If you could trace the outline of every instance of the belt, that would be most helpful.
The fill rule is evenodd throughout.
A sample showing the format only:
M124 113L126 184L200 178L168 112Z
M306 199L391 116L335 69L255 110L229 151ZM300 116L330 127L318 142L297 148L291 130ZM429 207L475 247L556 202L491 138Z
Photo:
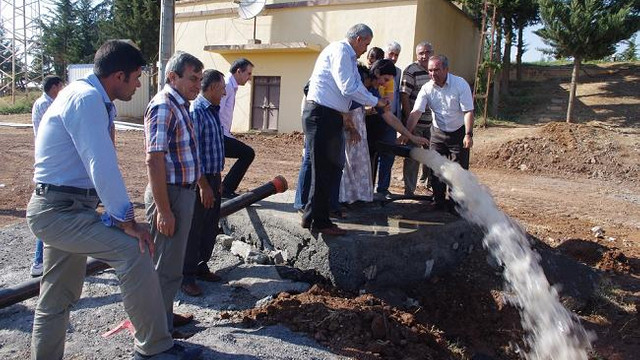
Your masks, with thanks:
M182 188L190 190L195 190L197 186L197 183L183 184L170 184L172 183L168 184L168 185Z
M36 194L42 195L49 191L53 191L58 192L89 196L97 196L96 190L92 188L88 189L79 188L70 186L46 184L47 183L36 183Z

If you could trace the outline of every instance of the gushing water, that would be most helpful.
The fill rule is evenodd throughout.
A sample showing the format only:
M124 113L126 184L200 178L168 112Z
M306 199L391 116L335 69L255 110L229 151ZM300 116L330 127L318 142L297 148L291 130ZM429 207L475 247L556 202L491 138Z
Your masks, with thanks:
M452 189L450 194L459 206L458 212L467 220L481 227L485 235L482 243L504 269L503 274L506 284L506 293L511 294L508 299L520 312L522 325L527 334L525 339L531 350L524 356L531 360L547 360L551 359L568 360L588 359L587 353L591 348L591 341L595 337L583 328L578 319L561 304L556 289L550 285L539 263L539 255L533 251L522 228L501 211L497 207L490 194L471 173L463 169L456 163L449 161L432 150L414 148L411 152L412 158L430 167Z

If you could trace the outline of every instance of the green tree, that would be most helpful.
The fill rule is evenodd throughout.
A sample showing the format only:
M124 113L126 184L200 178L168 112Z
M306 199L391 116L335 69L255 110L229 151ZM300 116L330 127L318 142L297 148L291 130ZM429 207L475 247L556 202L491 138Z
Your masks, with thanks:
M132 40L137 44L149 64L153 64L158 59L159 37L160 11L160 0L114 0L112 9L113 19L113 33L119 38Z
M76 60L75 56L78 52L73 48L75 44L76 27L76 14L72 0L58 0L53 3L54 7L47 10L49 14L44 16L41 22L43 48L47 56L51 58L56 73L66 77L67 73L67 66Z
M566 121L571 123L576 90L581 63L586 60L600 59L615 52L615 45L622 40L630 37L640 25L637 12L633 7L638 1L631 0L539 0L541 19L544 27L535 32L546 44L553 47L548 51L558 57L573 57L573 67Z
M72 57L74 62L83 63L92 63L96 51L101 44L106 40L104 37L109 35L108 31L105 34L104 30L109 30L104 25L104 20L110 17L110 9L107 3L102 2L95 5L93 0L79 0L75 3L74 10L76 20L75 33L72 40Z
M517 28L517 43L516 66L516 79L521 81L522 75L522 56L527 49L524 41L523 34L525 28L538 22L539 20L539 11L538 2L535 0L518 0L518 5L513 18L515 27Z
M637 49L636 38L636 34L629 39L625 41L627 45L626 49L620 53L619 59L622 61L636 61L638 60Z

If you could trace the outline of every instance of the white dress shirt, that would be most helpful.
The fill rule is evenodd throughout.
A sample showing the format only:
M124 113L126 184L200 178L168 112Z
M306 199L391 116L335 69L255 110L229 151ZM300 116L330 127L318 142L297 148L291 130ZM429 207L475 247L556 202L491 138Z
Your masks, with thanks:
M235 105L236 93L238 88L238 84L235 78L232 74L228 74L225 80L226 84L226 94L221 100L219 113L220 121L224 131L224 136L228 137L233 138L230 131L233 119L233 114Z
M357 62L356 53L346 39L345 40L334 42L330 44L320 53L314 67L310 80L310 84L307 99L315 102L319 104L344 113L348 112L352 101L365 105L375 106L379 100L367 90L363 84L357 69Z
M473 110L474 106L471 92L469 84L462 78L449 73L443 87L440 87L432 80L423 85L418 95L414 105L413 112L417 110L424 113L427 107L431 110L433 122L433 126L445 132L454 132L464 125L464 113Z

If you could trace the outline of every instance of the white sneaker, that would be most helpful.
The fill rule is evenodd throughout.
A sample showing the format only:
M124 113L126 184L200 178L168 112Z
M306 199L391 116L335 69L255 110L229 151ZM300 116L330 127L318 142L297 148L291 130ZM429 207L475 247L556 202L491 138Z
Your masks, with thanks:
M30 273L32 277L38 277L42 275L43 273L43 264L41 263L33 263L30 270Z

